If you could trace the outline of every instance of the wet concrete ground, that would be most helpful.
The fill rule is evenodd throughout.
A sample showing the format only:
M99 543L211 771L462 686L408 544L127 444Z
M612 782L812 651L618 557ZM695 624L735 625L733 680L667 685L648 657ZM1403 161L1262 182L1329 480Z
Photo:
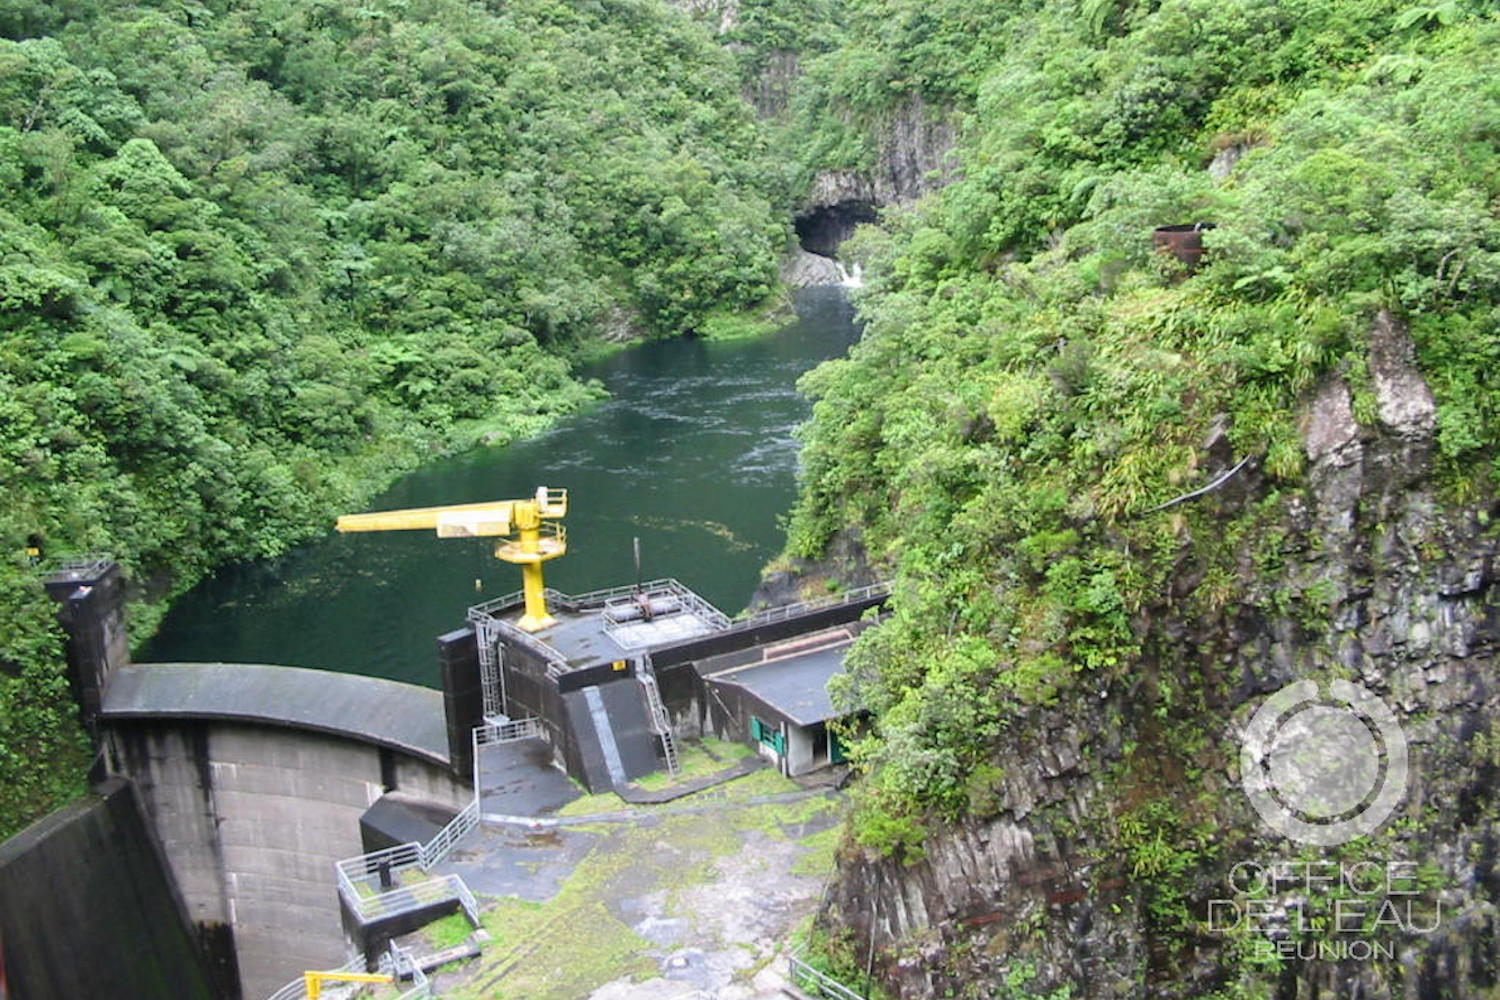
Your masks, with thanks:
M548 761L545 746L531 742L486 748L481 779L484 815L512 820L486 823L452 854L442 869L460 874L482 902L487 941L479 958L434 974L438 995L451 998L554 1000L785 1000L782 954L795 927L814 911L830 867L840 799L826 788L805 789L767 770L664 805L629 808L614 796L588 798Z

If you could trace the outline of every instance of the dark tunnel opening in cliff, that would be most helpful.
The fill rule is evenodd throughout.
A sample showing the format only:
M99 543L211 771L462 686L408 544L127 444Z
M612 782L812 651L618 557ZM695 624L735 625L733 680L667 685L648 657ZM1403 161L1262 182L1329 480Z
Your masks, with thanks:
M877 207L871 202L860 200L846 200L830 205L820 205L797 217L795 227L799 243L805 251L827 257L836 257L840 245L851 236L858 225L878 221Z

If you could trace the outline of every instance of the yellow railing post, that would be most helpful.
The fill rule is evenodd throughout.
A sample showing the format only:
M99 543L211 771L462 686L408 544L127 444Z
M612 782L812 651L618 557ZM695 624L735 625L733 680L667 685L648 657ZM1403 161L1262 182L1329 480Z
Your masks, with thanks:
M395 981L393 976L384 974L375 974L332 971L319 971L309 970L304 972L304 981L308 1000L320 1000L323 981L389 984Z

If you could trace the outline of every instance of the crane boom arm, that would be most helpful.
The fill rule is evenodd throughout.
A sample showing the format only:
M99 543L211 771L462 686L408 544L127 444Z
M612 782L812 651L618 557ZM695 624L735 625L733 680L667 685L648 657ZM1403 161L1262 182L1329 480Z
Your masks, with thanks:
M495 549L496 558L522 566L525 612L515 624L530 633L557 624L546 608L542 563L566 553L565 534L560 525L544 523L544 519L565 518L568 506L567 489L539 487L533 498L344 515L336 520L338 532L361 532L436 529L438 538L503 537Z
M335 528L340 532L361 532L435 529L440 537L473 537L508 534L512 529L515 501L492 502L407 509L339 516Z

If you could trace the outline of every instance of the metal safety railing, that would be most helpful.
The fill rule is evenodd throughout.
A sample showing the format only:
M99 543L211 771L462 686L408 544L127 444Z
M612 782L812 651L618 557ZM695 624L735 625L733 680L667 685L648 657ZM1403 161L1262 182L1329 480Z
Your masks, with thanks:
M526 719L506 721L502 723L488 722L474 729L473 734L476 759L478 748L495 744L513 742L526 739L544 737L543 727L539 719L532 717Z
M484 713L488 719L504 714L503 668L499 661L498 640L502 635L512 642L529 648L547 662L549 673L555 668L562 673L567 669L562 654L548 643L499 617L504 612L523 605L524 597L521 590L472 607L468 611L467 620L474 626L479 647L482 692L485 696ZM542 592L548 607L562 607L558 600L562 595L549 587ZM486 692L486 683L494 694Z
M544 521L535 528L538 548L534 552L557 554L566 547L567 530L565 525L552 521ZM501 536L497 546L497 557L506 558L501 552L517 555L528 553L525 544L520 534Z
M487 720L502 717L507 713L507 705L503 662L499 644L500 629L498 620L488 615L475 616L471 611L469 620L475 629L480 672L483 717Z
M843 983L829 975L814 968L796 955L787 955L791 982L799 988L832 1000L866 1000L863 996Z
M735 630L788 619L830 608L857 603L879 597L889 596L893 587L889 581L882 581L839 594L774 607L736 617L728 627Z
M411 1000L433 996L430 980L411 951L391 942L387 952L382 954L377 964L380 973L391 976L395 983L410 981L411 987L395 996L395 1000ZM343 984L333 983L322 986L322 996L330 999L349 1000L379 984ZM266 1000L307 1000L307 978L302 976L284 986L269 996ZM337 973L364 973L368 967L364 956L360 955L350 959L340 966L322 971Z
M482 797L479 750L483 747L543 736L543 726L537 718L488 722L472 730L473 796L467 805L427 843L413 842L341 860L334 865L339 895L362 923L454 900L476 927L481 923L479 902L462 878L456 875L429 876L429 872L449 854L459 841L480 824ZM413 979L414 987L397 1000L431 995L430 987L419 965L403 950L392 944L392 951L381 959L383 968L395 968L397 980ZM277 991L267 1000L306 1000L305 981L300 978ZM331 971L356 972L365 969L362 955Z
M421 997L432 997L433 993L430 981L420 964L409 950L391 942L387 953L383 955L379 964L382 972L392 975L398 983L409 979L412 983L412 988L399 994L396 1000L414 1000Z
M661 741L665 760L669 774L674 777L678 774L680 769L675 739L668 713L661 697L655 673L647 656L640 663L637 673L637 679L644 689L650 712L652 729Z
M444 859L457 843L460 840L479 825L479 804L477 796L426 844L422 845L422 867L431 868Z
M457 901L476 927L480 917L477 901L462 879L456 875L431 876L423 857L423 844L410 843L337 862L336 867L339 893L352 913L363 923L387 918L450 901ZM420 873L421 879L414 879L411 873Z
M669 598L677 602L679 610L693 614L714 630L729 628L732 623L728 616L675 579L661 578L637 585L626 585L596 590L577 595L564 594L549 587L542 592L548 607L572 613L603 610L609 605L640 594ZM562 653L537 636L522 630L499 616L524 605L523 591L516 591L470 607L467 618L474 627L479 641L482 674L488 659L497 659L493 647L499 634L532 650L546 662L548 675L556 678L570 669Z
M627 638L628 633L643 621L665 620L681 616L699 623L709 631L719 631L729 627L730 619L700 596L673 580L663 580L608 597L598 606L602 612L603 630L625 649L660 643L649 638Z
M459 875L429 876L430 871L444 859L459 841L480 825L482 791L479 772L479 749L484 746L540 737L543 731L539 721L532 718L501 723L487 722L472 731L474 795L466 806L427 843L412 842L338 861L335 866L339 893L349 908L362 922L384 918L456 899L474 924L479 922L479 904ZM415 880L413 872L427 877Z
M890 594L893 585L888 581L881 581L840 593L746 613L730 618L709 604L673 578L661 578L637 585L624 585L587 592L579 595L566 595L549 587L543 591L549 605L572 611L590 610L602 607L611 601L641 592L669 591L675 596L690 595L702 603L704 614L719 627L734 627L780 620L817 610ZM492 618L524 603L524 593L519 590L473 606L468 610L471 623L479 615Z
M45 577L55 577L59 579L80 580L98 578L115 560L115 556L107 553L76 553L38 561L34 568L36 573Z

